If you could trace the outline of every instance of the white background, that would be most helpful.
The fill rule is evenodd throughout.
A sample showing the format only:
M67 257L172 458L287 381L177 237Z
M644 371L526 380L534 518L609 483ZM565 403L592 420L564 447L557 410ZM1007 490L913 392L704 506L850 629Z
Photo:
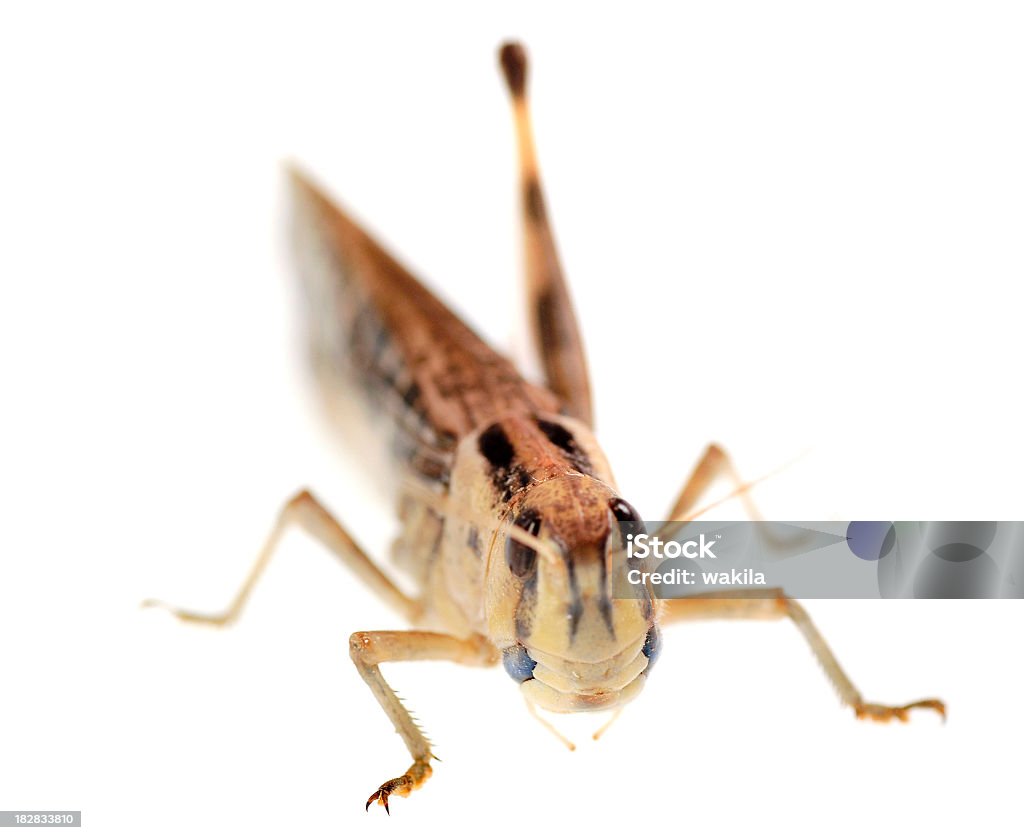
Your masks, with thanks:
M649 689L597 745L587 735L601 720L566 721L581 748L572 755L529 717L507 676L441 664L397 665L386 671L423 720L443 760L425 790L364 815L365 796L408 764L403 747L346 658L349 632L402 626L321 550L300 535L288 538L239 627L224 633L183 626L136 605L149 595L212 611L233 595L282 501L302 485L314 488L377 556L385 555L393 520L344 441L336 447L306 377L295 285L284 241L283 161L300 161L492 342L523 351L512 125L494 54L502 38L520 36L532 51L535 125L553 214L590 353L601 435L624 493L649 518L660 516L708 440L722 441L749 477L809 454L755 492L766 515L778 518L1019 519L1023 465L1018 388L1024 170L1022 15L1013 3L712 3L621 6L282 4L38 4L5 11L0 28L0 332L3 402L0 448L0 808L82 808L90 837L549 836L589 832L699 836L1020 836L1020 609L1014 602L816 602L809 608L866 697L895 703L938 694L950 704L946 727L924 712L908 726L870 726L840 708L793 628L778 624L673 627Z

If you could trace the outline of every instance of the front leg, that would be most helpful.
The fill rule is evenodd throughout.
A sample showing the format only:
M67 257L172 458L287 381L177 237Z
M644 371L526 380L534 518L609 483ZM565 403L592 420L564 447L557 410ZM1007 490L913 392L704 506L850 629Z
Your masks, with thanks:
M414 762L403 775L385 782L367 799L366 810L376 800L390 814L388 800L391 795L407 796L431 776L431 744L381 674L379 664L385 662L424 660L445 660L473 666L491 666L499 661L498 651L484 638L479 636L463 639L444 634L421 631L355 632L350 638L350 655L359 672L390 719L409 750Z

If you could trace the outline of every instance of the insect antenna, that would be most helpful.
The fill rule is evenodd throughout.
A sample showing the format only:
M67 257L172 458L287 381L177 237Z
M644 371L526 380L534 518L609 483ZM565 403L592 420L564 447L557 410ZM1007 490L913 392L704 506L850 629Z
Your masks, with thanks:
M772 470L755 479L737 484L730 492L710 503L688 514L683 518L665 522L652 536L664 540L668 539L680 530L681 526L698 519L724 503L747 493L754 487L786 470L808 453L804 452ZM763 533L762 537L775 547L790 546L795 545L806 539L805 535L787 539L779 539ZM611 562L616 562L626 556L627 550L624 546L612 551ZM752 514L751 518L754 522L764 519L749 502L748 509Z

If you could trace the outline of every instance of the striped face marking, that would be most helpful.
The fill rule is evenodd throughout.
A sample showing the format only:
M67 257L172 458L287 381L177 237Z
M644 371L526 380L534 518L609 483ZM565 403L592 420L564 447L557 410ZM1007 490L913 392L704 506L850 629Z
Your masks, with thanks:
M609 485L588 476L570 473L527 487L514 510L513 524L554 547L551 555L517 542L514 531L505 540L505 559L509 573L522 583L514 615L514 635L503 643L502 658L507 673L519 684L530 702L555 711L576 711L608 708L630 701L641 690L660 649L660 635L652 619L653 609L647 591L615 602L611 596L611 563L629 526L643 527L638 515Z
M585 427L560 415L535 413L527 416L501 416L484 426L475 439L480 486L489 491L495 516L515 526L500 545L501 556L492 563L496 592L516 592L513 608L502 612L501 635L505 669L541 705L562 710L597 707L632 696L644 682L639 677L650 661L641 650L649 641L652 654L657 640L648 637L653 609L641 596L617 602L612 599L612 561L624 542L625 533L643 525L635 510L618 496L604 460ZM517 539L516 534L533 536L551 547L550 553Z
M533 574L536 570L537 556L536 550L509 537L506 543L506 558L510 571L518 578L523 579ZM541 518L537 511L527 508L520 512L515 521L515 525L534 536L538 535L541 525Z
M610 509L618 524L620 535L620 549L625 550L628 543L628 536L646 533L645 525L636 510L627 502L620 498L615 498L609 504ZM640 592L640 598L644 617L650 622L653 618L653 602L649 591L644 587ZM631 559L631 566L635 561Z

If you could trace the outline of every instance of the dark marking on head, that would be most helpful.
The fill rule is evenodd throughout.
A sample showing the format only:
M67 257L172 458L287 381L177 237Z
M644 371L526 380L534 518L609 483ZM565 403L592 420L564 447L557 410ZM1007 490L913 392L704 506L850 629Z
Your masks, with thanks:
M610 635L614 640L615 634L612 612L611 602L607 593L602 593L598 602L598 608Z
M510 467L514 457L514 450L510 441L500 424L496 423L490 426L481 433L478 443L479 450L495 472L506 472Z
M546 209L543 194L539 183L536 177L531 177L524 187L524 204L527 217L531 222L542 223L546 220Z
M566 451L575 451L578 447L574 438L570 431L560 424L538 418L537 423L538 426L552 444Z
M522 465L515 465L506 480L503 497L506 502L513 495L520 490L530 485L532 481L532 477L527 469Z
M576 577L575 565L570 554L567 557L567 568L571 597L568 616L570 620L570 641L574 640L578 630L578 626L584 610L581 595Z
M467 541L467 545L477 558L482 557L479 542L479 532L475 526L470 526L468 532Z
M507 502L516 492L530 485L532 477L524 465L515 463L515 450L507 435L498 422L490 426L481 433L478 442L479 451L488 462L491 468L490 479L500 498Z
M525 579L519 603L516 608L515 621L515 630L517 638L522 639L528 638L532 630L537 598L537 576L533 575Z
M506 560L512 574L521 579L531 576L536 568L537 554L536 550L519 542L510 534L506 541ZM530 508L525 508L519 513L514 522L516 526L535 536L539 533L541 526L541 518L537 511Z
M570 630L570 641L574 640L578 630L578 625L583 613L583 605L578 593L574 593L574 597L569 608Z
M513 97L520 97L524 95L527 75L527 59L524 47L519 42L506 42L500 49L499 58L506 82Z
M558 423L537 418L537 425L552 444L562 450L570 464L576 471L586 475L592 475L592 465L587 455L582 449L570 431Z
M601 564L601 577L600 590L597 596L597 607L611 638L615 638L615 625L611 617L611 593L608 578L608 540L611 536L610 533L604 542L604 560Z

